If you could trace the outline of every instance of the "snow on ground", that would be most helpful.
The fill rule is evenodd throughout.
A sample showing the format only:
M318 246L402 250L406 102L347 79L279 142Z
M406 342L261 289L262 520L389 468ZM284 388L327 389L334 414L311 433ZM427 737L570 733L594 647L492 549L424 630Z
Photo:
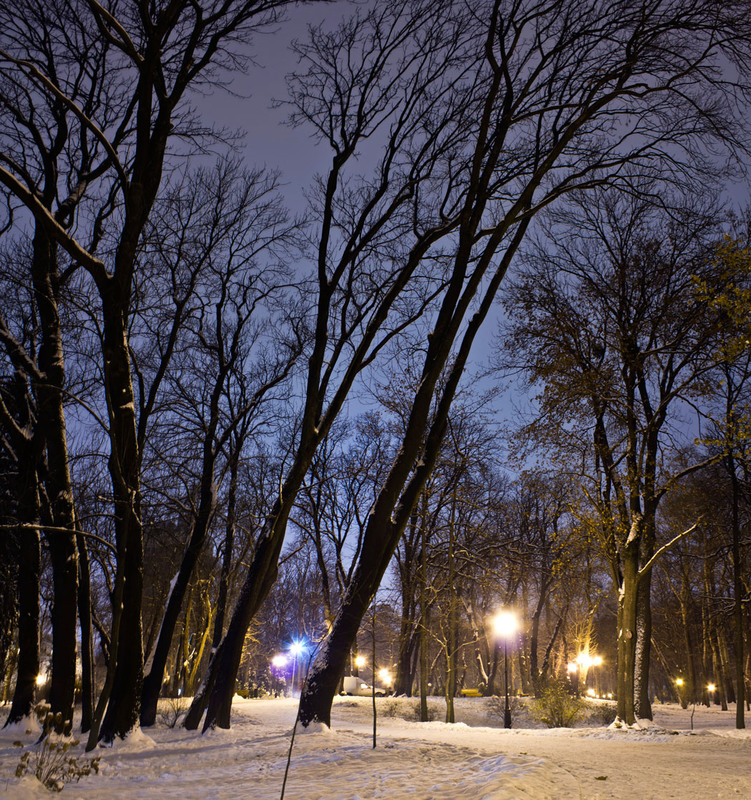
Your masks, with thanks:
M411 798L415 800L504 800L556 798L579 798L586 800L661 798L739 798L751 800L751 729L736 732L734 709L696 707L691 731L690 711L671 704L655 705L655 725L643 731L610 730L604 727L540 729L520 710L512 730L500 729L501 717L489 709L489 701L482 698L457 699L457 724L415 722L411 717L415 700L379 698L377 749L372 749L372 722L370 698L337 698L332 715L332 730L297 731L285 794L287 800L364 800L372 798ZM203 734L158 725L108 749L99 749L101 772L66 786L62 796L71 800L235 800L280 798L288 749L297 706L293 699L235 699L232 730ZM21 739L28 750L36 736L17 731L0 731L0 799L35 800L51 796L35 779L13 777L21 752L12 742ZM430 699L438 720L443 716L443 703ZM81 744L74 751L84 758Z

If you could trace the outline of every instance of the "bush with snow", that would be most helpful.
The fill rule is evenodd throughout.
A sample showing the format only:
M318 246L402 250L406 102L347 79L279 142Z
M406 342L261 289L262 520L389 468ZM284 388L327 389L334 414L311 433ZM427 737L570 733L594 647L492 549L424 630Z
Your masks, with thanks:
M77 782L83 777L99 772L100 757L79 760L77 756L69 751L80 743L71 737L57 735L51 731L62 724L62 713L54 715L47 711L43 721L44 729L48 733L38 744L22 753L15 771L16 777L23 778L28 774L32 774L50 791L61 792L66 783ZM22 742L16 741L13 746L24 748Z
M568 727L573 727L576 723L586 712L588 705L585 701L571 696L565 683L558 680L549 680L540 697L532 701L531 710L534 717L540 722L551 728Z

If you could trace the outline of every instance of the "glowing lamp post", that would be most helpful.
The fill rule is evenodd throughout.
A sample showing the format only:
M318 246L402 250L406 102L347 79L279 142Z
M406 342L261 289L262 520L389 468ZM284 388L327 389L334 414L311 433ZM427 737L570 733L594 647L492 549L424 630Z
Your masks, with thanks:
M678 677L675 681L677 692L679 702L682 708L687 708L688 702L684 690L685 682L682 677Z
M297 661L299 656L303 651L304 647L302 643L298 641L299 642L293 642L288 651L293 660L293 665L291 683L292 694L294 694L296 686L295 682L296 678Z
M570 661L567 665L567 670L569 677L569 682L576 697L579 697L579 677L578 673L579 667L575 661Z
M277 688L280 681L280 673L288 665L288 659L286 655L282 654L276 654L271 660L271 664L277 672L277 675L272 674L276 681L276 686L273 686L276 697Z
M379 670L378 675L385 689L390 689L392 679L391 674L389 670L384 668Z
M594 674L594 668L602 665L603 661L602 657L598 655L592 655L588 652L581 652L577 657L576 662L580 675L583 675L583 686L586 691L587 678L588 672L590 668L593 668L593 676ZM597 694L596 685L594 695L587 692L590 696L594 696Z
M509 701L508 656L508 642L516 633L519 627L516 615L512 612L507 610L502 610L491 621L495 639L503 639L504 648L505 701L504 718L504 728L508 729L511 728L511 715Z
M362 655L357 655L354 660L354 665L355 669L354 674L359 677L359 670L364 668L368 660Z

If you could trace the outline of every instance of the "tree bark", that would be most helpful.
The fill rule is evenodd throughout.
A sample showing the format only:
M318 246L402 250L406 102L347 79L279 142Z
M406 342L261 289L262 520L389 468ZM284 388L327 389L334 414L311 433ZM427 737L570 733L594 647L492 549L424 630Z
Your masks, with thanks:
M84 734L89 731L92 723L94 707L94 665L90 573L88 553L84 536L77 535L77 546L79 558L78 611L81 635L81 703L82 707L81 730Z
M617 672L617 716L622 724L633 725L635 721L634 688L635 666L635 652L637 620L638 570L638 551L635 543L626 543L622 557L622 568L623 572L618 601Z
M114 279L109 279L106 286L100 286L103 304L104 338L102 344L107 402L110 419L110 443L109 470L113 487L117 560L122 572L122 602L117 647L112 649L116 656L112 689L99 733L104 742L111 742L116 737L124 738L138 723L143 679L142 604L143 580L143 539L141 518L140 463L127 334L127 318L129 282L123 297Z
M18 547L19 562L22 566L18 576L18 644L17 677L10 712L4 726L15 723L29 716L35 701L36 681L39 674L39 584L41 565L40 538L38 532L23 530L18 533Z
M733 613L735 664L736 729L745 729L745 703L746 699L744 667L744 617L743 602L744 590L742 576L742 565L740 541L741 537L739 507L739 500L740 494L734 456L730 453L727 459L727 469L731 480L732 500L732 555L733 577Z
M651 569L640 576L638 589L637 606L637 616L634 687L636 717L640 719L653 719L652 707L649 692L649 681L651 657L652 627L651 592Z
M152 726L156 721L157 703L164 677L164 673L176 625L183 607L186 593L196 565L203 549L210 522L214 511L216 489L213 478L213 460L210 469L210 478L205 475L202 487L198 516L193 525L189 541L182 558L179 570L169 596L149 671L144 679L140 721L142 726Z
M42 380L33 381L38 410L38 421L44 436L47 455L47 470L44 481L52 508L53 519L55 527L71 529L69 533L58 531L47 535L53 577L51 686L49 700L52 714L62 714L62 723L57 732L67 734L71 731L75 695L78 568L78 555L75 531L76 524L68 457L66 428L63 404L63 392L65 381L63 348L58 307L60 290L57 266L57 244L50 240L42 225L37 224L33 243L32 276L42 335L38 356L38 364Z

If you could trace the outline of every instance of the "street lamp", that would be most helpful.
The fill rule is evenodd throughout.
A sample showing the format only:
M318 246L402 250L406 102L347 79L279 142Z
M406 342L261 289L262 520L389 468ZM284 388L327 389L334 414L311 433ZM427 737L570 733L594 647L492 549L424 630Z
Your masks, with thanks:
M495 615L491 621L495 639L502 639L504 644L504 659L505 693L504 728L508 729L511 728L511 715L509 701L508 660L508 640L515 635L519 626L517 617L512 611L506 610L502 610Z
M579 676L578 674L579 666L574 660L567 663L567 670L569 677L569 682L577 699L579 696Z
M586 691L587 678L589 669L602 665L603 661L602 657L598 655L592 655L588 652L583 651L575 658L580 671L580 675L583 675L583 682L584 688Z
M391 674L389 670L385 668L379 670L378 674L381 681L383 685L386 690L390 689L392 679Z
M292 643L289 649L289 652L293 659L293 666L291 682L291 688L293 695L295 690L295 680L298 656L303 652L304 648L303 644L300 641Z
M592 659L593 679L594 687L596 691L598 696L600 695L600 688L598 679L599 675L600 674L595 672L595 668L601 666L603 663L603 659L600 655L595 655Z
M365 667L367 660L363 655L359 655L354 658L354 665L355 669L354 674L359 676L359 670Z
M274 679L272 686L275 696L278 696L278 692L282 681L284 680L281 674L288 664L288 658L285 654L280 653L273 656L271 660L271 665L276 671L276 673L272 672L272 676Z

